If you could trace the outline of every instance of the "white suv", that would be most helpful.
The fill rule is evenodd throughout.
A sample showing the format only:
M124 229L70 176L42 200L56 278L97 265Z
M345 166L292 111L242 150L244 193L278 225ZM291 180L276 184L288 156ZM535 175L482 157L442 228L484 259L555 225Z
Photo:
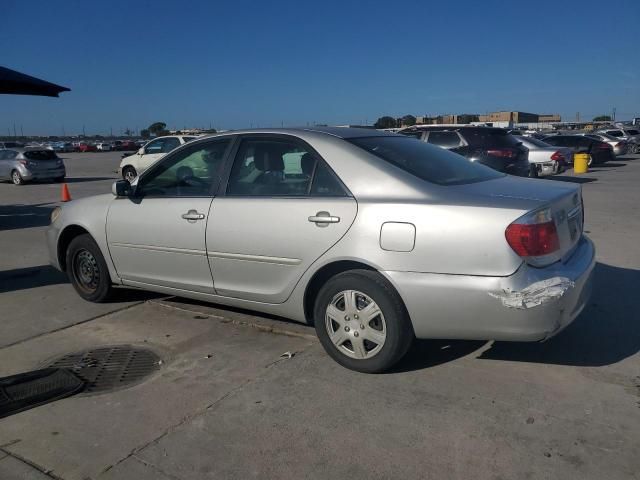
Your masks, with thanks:
M120 171L123 178L131 182L154 163L165 155L181 145L186 143L196 138L195 136L189 136L175 135L169 136L159 137L149 142L142 147L135 153L122 159L120 165Z

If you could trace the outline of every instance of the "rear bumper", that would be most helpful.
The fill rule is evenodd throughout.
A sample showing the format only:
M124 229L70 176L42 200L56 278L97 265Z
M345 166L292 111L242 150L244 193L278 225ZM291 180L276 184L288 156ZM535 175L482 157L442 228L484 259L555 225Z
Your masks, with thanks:
M571 257L564 263L559 262L546 268L536 268L523 264L517 272L508 277L489 277L402 272L385 272L402 297L410 315L416 336L420 338L519 341L538 341L550 338L571 323L579 314L587 303L591 293L592 275L595 264L595 251L593 243L584 235Z
M24 180L30 181L33 180L38 180L53 179L62 177L66 176L66 170L64 166L54 169L38 170L34 170L24 167L19 169L20 173Z

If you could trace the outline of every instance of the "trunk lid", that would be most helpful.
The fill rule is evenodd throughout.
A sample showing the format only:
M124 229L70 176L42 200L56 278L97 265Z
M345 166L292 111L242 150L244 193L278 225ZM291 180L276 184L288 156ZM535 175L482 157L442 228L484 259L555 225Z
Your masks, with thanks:
M471 203L514 211L514 222L523 215L540 209L549 208L557 230L560 246L559 250L542 258L529 257L526 262L536 265L545 265L560 260L564 260L571 256L583 232L583 211L581 187L577 185L560 182L544 182L540 180L506 176L498 179L455 187L446 187L457 189Z

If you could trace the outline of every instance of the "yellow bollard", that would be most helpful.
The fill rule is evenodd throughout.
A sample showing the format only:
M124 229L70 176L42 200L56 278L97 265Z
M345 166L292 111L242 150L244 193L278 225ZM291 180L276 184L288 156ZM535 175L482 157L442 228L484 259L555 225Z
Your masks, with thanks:
M574 153L574 173L577 174L588 173L589 154L581 153Z

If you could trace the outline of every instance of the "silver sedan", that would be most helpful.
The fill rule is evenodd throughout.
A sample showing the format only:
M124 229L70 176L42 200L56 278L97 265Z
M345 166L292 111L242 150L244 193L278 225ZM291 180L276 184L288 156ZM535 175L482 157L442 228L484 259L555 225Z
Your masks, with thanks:
M264 312L314 324L323 347L338 363L355 370L372 373L387 370L403 357L414 338L427 338L541 341L557 333L579 314L588 301L590 280L595 261L593 244L583 233L583 207L580 187L574 184L548 183L505 175L450 152L409 137L373 130L325 128L321 129L266 129L231 132L195 140L173 151L130 184L126 179L113 184L113 193L72 201L53 211L47 237L52 265L66 272L81 298L95 302L106 301L115 286L133 287Z

